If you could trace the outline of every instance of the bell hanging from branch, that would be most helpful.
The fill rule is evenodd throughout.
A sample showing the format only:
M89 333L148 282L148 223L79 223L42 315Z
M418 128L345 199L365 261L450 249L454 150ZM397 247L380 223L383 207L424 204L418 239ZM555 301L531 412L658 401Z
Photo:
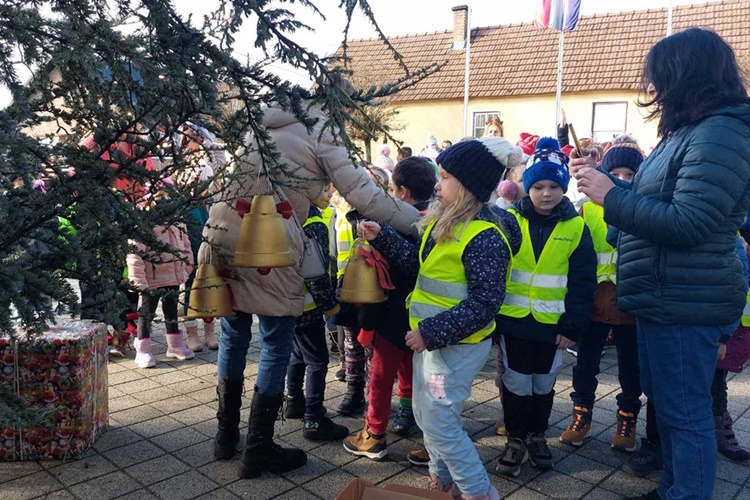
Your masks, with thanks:
M350 257L343 277L339 300L342 302L358 304L373 304L385 302L387 298L384 290L393 290L393 286L388 273L388 264L379 252L370 246L356 241L352 248Z
M213 264L201 264L198 268L191 289L186 319L212 318L229 316L233 315L231 291L225 280L220 275Z
M258 195L253 198L249 212L244 214L240 228L234 259L230 266L265 269L287 267L293 266L295 262L292 256L288 232L284 219L277 209L277 205L273 197L268 195Z

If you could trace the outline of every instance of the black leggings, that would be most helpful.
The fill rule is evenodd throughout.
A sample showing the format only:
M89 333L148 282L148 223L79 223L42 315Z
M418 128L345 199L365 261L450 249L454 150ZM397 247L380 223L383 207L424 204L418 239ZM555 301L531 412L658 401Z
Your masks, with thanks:
M160 288L159 290L167 293L167 295L153 295L141 294L141 306L139 310L139 316L137 332L139 339L150 338L151 324L153 320L159 300L161 299L161 306L164 317L166 329L166 333L179 333L178 325L177 296L179 290L178 286Z

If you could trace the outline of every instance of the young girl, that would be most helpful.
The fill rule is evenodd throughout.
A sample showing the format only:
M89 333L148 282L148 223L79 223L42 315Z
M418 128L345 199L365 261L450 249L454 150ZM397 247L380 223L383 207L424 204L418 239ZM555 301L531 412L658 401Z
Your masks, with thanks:
M521 227L523 241L521 249L513 262L507 285L507 293L500 312L498 330L503 333L500 343L503 356L502 397L508 441L504 451L496 466L498 472L516 477L520 474L521 465L528 457L534 466L541 469L552 469L552 457L545 436L553 404L556 376L561 366L561 350L571 346L581 331L585 331L590 320L593 293L596 286L596 258L590 233L570 202L564 195L570 178L567 167L567 157L560 151L558 142L551 138L541 138L523 176L524 189L530 194L516 203L511 211Z
M494 328L494 318L503 300L505 276L512 254L520 245L517 223L505 212L492 210L485 206L504 169L520 161L520 151L503 138L488 137L458 143L439 155L437 161L440 167L436 202L432 203L420 225L423 233L420 247L409 244L388 225L366 222L359 224L359 234L384 254L390 264L405 274L417 275L417 283L409 302L411 330L406 334L406 345L415 352L413 360L413 410L418 425L423 431L424 443L430 457L429 489L453 492L454 497L469 499L500 499L497 490L490 484L487 473L473 443L462 427L461 415L464 401L469 397L473 380L485 363L491 347L490 336Z
M169 226L156 226L153 230L158 241L171 248L172 252L153 253L140 243L134 244L138 252L127 254L128 278L141 294L141 301L137 329L137 338L134 342L136 350L135 364L140 368L151 368L156 364L151 345L151 323L160 298L165 321L167 346L166 357L181 360L191 359L196 355L184 346L181 332L178 327L177 298L180 286L186 282L192 268L193 256L185 224L180 223ZM160 197L167 196L167 190L161 190L146 204L146 208ZM170 179L166 178L161 181L166 185L174 184Z

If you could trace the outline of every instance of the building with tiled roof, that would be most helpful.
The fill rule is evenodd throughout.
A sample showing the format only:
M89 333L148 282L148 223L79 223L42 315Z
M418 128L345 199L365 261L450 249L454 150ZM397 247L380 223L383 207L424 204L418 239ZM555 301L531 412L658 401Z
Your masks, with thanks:
M575 123L579 136L594 136L600 140L608 140L615 134L627 131L635 135L647 148L657 141L655 123L644 123L644 111L636 106L645 58L649 48L666 34L668 9L581 16L576 31L565 33L563 65L562 105L570 122ZM558 32L550 30L538 30L530 23L478 28L471 30L469 107L470 135L481 135L485 119L493 114L499 114L504 122L506 137L516 141L521 131L554 135ZM468 8L454 7L454 30L389 38L390 42L411 70L435 63L446 63L441 71L393 97L392 104L400 110L399 119L405 129L395 134L416 152L425 145L428 134L455 142L463 136L463 116L465 45ZM719 2L682 6L673 8L673 32L695 26L711 28L725 38L740 58L750 57L750 0L727 0ZM379 39L350 41L347 49L355 83L387 83L403 72L387 47Z

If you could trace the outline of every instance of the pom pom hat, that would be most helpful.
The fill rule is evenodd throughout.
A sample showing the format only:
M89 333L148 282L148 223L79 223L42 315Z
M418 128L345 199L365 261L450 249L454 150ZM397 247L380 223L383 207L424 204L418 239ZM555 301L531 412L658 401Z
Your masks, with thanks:
M645 158L643 153L636 144L628 143L620 143L612 146L605 154L601 163L601 170L608 173L615 168L627 168L636 173Z
M451 146L439 154L436 161L445 171L456 177L463 186L481 201L486 203L499 183L503 172L508 167L516 165L521 161L522 151L507 140L499 137L484 137L479 139L463 141Z
M560 149L559 143L556 139L548 137L543 137L537 142L535 150L529 159L522 178L525 191L528 193L532 185L542 180L549 180L555 182L561 186L563 191L567 191L570 179L570 175L568 169L568 158Z

